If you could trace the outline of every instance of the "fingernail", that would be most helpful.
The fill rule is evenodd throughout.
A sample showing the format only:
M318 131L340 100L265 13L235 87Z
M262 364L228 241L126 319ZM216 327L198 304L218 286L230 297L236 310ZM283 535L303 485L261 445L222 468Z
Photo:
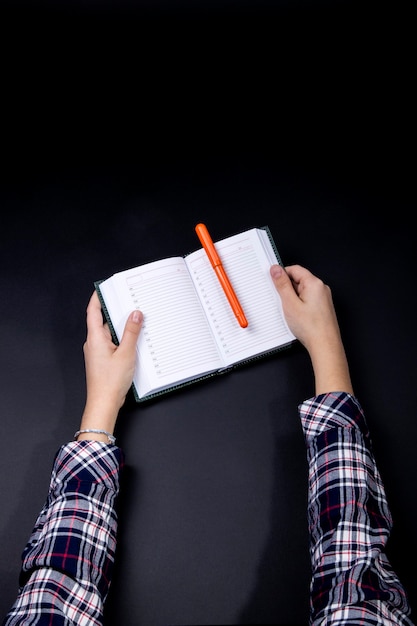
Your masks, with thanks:
M141 311L137 310L135 310L132 315L132 321L139 324L140 323L143 321L143 314Z
M282 274L283 270L281 266L277 265L273 265L270 271L272 278L279 278Z

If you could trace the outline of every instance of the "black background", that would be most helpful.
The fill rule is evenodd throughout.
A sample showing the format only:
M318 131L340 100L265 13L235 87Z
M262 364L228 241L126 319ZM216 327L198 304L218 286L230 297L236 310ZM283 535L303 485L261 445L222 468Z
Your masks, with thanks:
M215 240L253 226L269 225L285 265L299 262L331 284L357 394L365 409L394 520L388 555L408 591L414 612L417 604L414 573L416 501L415 483L416 277L413 158L415 141L411 85L413 81L411 18L403 3L331 2L79 2L4 2L1 11L1 227L0 232L1 436L0 611L4 615L16 596L20 554L46 495L54 452L77 430L85 393L82 347L85 336L85 309L95 281L130 266L198 248L194 225L205 221ZM296 404L313 393L312 371L305 350L299 346L249 367L139 407L128 397L115 433L128 459L120 502L120 540L115 576L106 607L106 624L136 625L273 623L307 624L309 565L306 514L306 460Z

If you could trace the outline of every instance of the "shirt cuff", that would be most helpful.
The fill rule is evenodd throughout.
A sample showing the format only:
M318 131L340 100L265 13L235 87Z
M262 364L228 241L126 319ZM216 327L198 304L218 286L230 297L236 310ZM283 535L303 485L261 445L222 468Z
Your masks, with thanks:
M300 404L298 408L301 421L304 433L306 439L313 438L330 429L335 428L355 428L361 430L365 436L369 434L363 410L357 398L346 392L330 392L332 393L322 394L309 399Z
M74 478L77 482L84 483L88 491L92 483L101 484L115 493L119 492L119 475L124 462L124 457L121 449L116 446L93 440L72 441L64 445L58 450L54 461L50 488L59 492L61 485L64 489Z

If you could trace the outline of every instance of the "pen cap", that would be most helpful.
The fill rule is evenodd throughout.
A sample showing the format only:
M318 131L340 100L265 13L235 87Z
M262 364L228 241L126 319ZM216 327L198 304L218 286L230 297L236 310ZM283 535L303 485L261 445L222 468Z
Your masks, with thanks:
M221 261L218 255L213 242L209 233L205 225L201 223L196 225L195 230L200 241L208 257L210 262L213 267L221 265Z

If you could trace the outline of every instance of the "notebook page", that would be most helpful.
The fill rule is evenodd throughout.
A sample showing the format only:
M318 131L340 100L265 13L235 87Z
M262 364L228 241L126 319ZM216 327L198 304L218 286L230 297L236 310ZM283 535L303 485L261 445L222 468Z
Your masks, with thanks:
M187 256L186 260L197 289L207 312L209 321L225 361L229 365L289 343L295 339L287 325L282 311L281 300L272 282L269 272L271 264L277 262L274 251L265 232L258 229L253 229L240 234L227 238L215 244L216 248L226 272L240 302L248 322L248 328L241 328L236 319L204 250L199 250Z
M144 315L144 322L139 338L137 350L138 357L133 381L140 398L152 391L160 390L182 381L189 380L207 372L214 371L224 366L200 302L196 296L194 286L183 259L179 257L155 262L136 268L121 272L100 284L100 289L120 342L126 319L133 309L140 309Z

